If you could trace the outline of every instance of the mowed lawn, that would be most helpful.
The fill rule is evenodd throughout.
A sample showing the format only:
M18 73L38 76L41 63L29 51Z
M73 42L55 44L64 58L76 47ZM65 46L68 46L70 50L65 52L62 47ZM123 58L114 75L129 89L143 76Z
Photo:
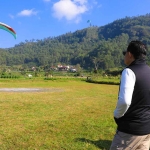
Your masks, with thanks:
M0 94L0 150L100 150L108 150L112 139L115 132L116 127L115 123L113 119L113 112L117 103L118 85L114 85L96 84L88 83L84 81L64 80L49 81L49 80L31 80L12 80L0 81L0 88L43 88L48 90L36 92L37 91L27 92L15 92L11 91L5 92L1 91Z

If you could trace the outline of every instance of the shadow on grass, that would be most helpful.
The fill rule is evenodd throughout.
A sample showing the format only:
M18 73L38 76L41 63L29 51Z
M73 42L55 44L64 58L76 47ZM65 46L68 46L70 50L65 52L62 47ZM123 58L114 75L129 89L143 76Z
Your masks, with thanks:
M102 84L106 84L113 85L119 85L120 83L121 82L108 81L98 81L90 80L86 80L87 83Z
M112 141L106 140L96 140L98 141L91 140L84 138L77 138L76 141L78 141L86 143L92 144L101 149L102 150L109 150L110 146Z

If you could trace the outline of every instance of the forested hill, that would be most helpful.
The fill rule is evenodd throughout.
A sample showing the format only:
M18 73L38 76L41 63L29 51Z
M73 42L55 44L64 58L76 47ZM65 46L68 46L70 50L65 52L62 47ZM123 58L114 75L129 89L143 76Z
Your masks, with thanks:
M19 44L12 48L8 49L0 49L0 65L25 65L30 67L35 66L54 66L58 64L75 65L79 64L82 68L89 69L94 67L98 67L100 69L106 69L114 67L121 67L123 64L122 59L123 61L122 51L125 50L129 41L138 39L143 41L145 43L150 47L150 14L146 14L148 15L133 17L128 17L121 19L119 19L113 22L101 27L93 26L80 30L78 30L72 33L70 32L60 36L56 37L50 37L40 40L35 40L33 39Z

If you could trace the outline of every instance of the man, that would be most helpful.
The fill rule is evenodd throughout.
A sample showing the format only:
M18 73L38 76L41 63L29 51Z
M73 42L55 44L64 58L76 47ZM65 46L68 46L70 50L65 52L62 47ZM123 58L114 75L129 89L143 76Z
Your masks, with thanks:
M118 98L118 100L116 108L114 112L114 118L117 125L117 130L111 145L110 150L149 150L150 138L150 68L146 63L145 59L147 50L147 47L140 41L131 41L127 47L127 51L123 52L124 56L124 62L127 66L123 71L122 73L119 93Z

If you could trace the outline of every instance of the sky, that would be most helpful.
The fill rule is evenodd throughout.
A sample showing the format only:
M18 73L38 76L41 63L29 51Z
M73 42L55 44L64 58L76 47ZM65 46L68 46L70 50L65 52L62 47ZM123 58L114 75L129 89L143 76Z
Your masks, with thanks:
M0 22L4 23L8 25L14 29L17 35L16 39L8 32L0 28L0 48L10 48L23 42L34 40L42 40L49 37L55 37L64 34L68 32L74 32L78 30L81 30L90 26L90 23L86 21L90 20L92 25L100 27L112 22L118 19L121 19L127 17L134 17L150 13L150 9L149 8L150 4L150 0L142 0L144 1L138 0L6 0L1 2L0 9L1 13L0 14Z

